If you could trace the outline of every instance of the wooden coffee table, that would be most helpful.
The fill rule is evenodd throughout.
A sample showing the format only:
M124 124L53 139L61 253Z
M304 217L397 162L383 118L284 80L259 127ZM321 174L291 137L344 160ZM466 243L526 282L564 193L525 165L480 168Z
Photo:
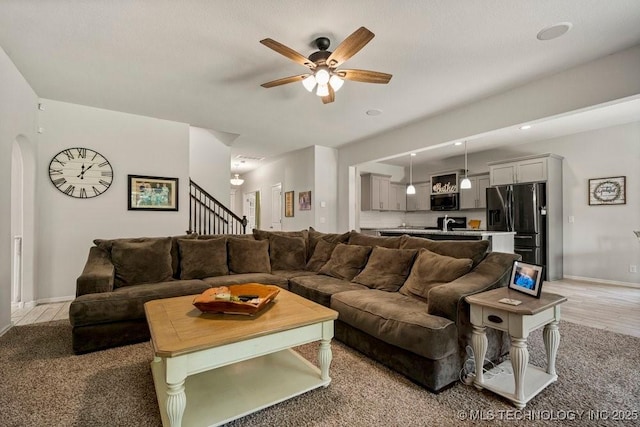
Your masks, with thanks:
M191 304L195 296L189 296L156 300L144 304L155 356L151 366L163 426L204 426L222 424L330 383L329 368L332 357L330 343L334 332L333 323L338 314L334 311L282 289L275 300L262 311L254 316L203 313ZM290 348L319 340L320 346L318 355L319 369Z

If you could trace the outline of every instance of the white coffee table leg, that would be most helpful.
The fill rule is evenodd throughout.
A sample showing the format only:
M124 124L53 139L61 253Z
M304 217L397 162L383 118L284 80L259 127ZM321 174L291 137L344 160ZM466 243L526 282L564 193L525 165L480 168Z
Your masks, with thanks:
M318 355L318 360L320 367L322 380L329 380L329 370L330 364L332 360L332 353L330 344L331 340L329 339L321 339L320 343Z
M167 384L167 413L169 421L171 427L181 427L182 418L186 407L186 396L185 392L184 381L177 384Z
M486 335L486 328L483 326L477 326L473 325L472 346L474 352L475 366L475 375L474 384L477 389L482 389L482 385L484 381L483 369L485 356L487 351L488 341Z
M556 375L555 362L560 340L560 335L557 321L553 321L545 326L543 332L543 339L545 347L547 359L547 373L551 375Z
M510 356L515 383L515 399L514 403L517 408L521 409L525 407L524 387L526 370L529 362L529 355L527 347L527 338L518 338L511 336L511 341Z

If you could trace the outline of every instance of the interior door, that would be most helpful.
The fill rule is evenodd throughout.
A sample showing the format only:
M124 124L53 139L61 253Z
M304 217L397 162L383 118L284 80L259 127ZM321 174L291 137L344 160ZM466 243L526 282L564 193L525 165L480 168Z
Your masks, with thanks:
M272 186L271 193L271 222L270 229L276 231L280 231L282 228L282 190L281 182L277 184Z
M246 229L247 233L251 233L254 228L259 228L256 222L257 210L257 192L251 192L243 194L243 214L247 219L247 224Z

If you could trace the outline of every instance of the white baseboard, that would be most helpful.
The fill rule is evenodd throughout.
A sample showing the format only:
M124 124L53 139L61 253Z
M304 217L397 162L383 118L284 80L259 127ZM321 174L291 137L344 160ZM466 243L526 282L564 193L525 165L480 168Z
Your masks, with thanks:
M13 322L10 322L10 323L1 329L0 330L0 337L2 336L7 332L13 327Z
M62 297L58 297L48 298L38 299L34 305L44 304L49 303L54 303L71 301L76 297L72 296L64 296Z
M596 283L612 286L618 286L635 288L640 289L640 284L636 283L616 281L601 279L577 276L564 275L563 278L574 280L591 282Z

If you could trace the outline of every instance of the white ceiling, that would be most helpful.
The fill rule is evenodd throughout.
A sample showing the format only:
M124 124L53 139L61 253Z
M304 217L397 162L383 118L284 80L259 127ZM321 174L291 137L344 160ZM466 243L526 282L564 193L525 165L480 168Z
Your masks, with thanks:
M140 0L0 0L0 44L40 97L177 121L217 131L232 148L232 164L236 155L268 158L314 144L336 147L435 114L640 43L640 0L493 0L419 1L364 0L311 2L306 0L257 1L253 0L222 1L204 0L164 1ZM296 83L269 89L260 88L260 83L305 72L304 68L258 43L263 38L270 37L307 56L315 50L310 43L318 36L329 36L333 48L359 26L365 26L377 36L345 65L349 68L369 69L394 74L388 86L347 81L332 104L326 105ZM553 23L571 21L574 28L558 40L537 41L537 32ZM378 117L364 114L370 108L383 111Z

